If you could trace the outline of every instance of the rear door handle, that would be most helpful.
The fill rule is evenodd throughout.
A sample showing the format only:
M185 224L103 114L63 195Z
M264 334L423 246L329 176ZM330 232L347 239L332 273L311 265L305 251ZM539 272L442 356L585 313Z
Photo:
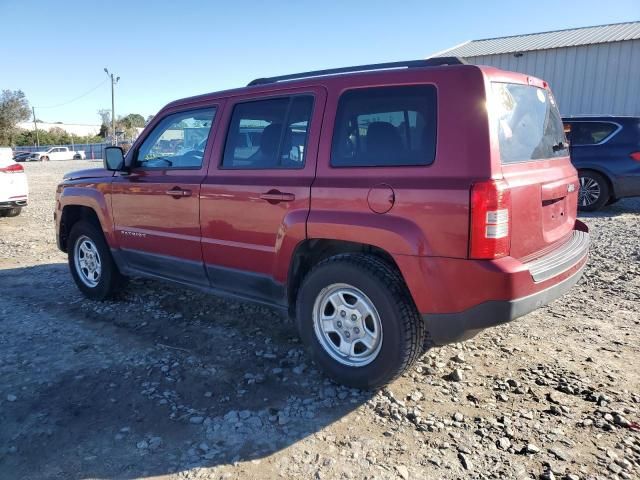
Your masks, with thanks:
M171 189L166 191L165 194L173 197L176 198L188 197L191 196L191 190L185 189L183 189L179 187L174 187Z
M261 194L260 198L272 204L276 204L282 202L289 202L295 200L295 195L291 193L284 193L274 189L266 193Z

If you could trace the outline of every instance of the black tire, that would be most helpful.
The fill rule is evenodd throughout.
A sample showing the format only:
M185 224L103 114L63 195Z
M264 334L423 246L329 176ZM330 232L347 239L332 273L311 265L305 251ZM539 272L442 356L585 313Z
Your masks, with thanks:
M591 212L597 211L606 205L609 201L611 195L608 180L602 175L593 171L580 171L579 178L580 187L578 205L578 209L582 211ZM597 197L593 197L597 191ZM589 191L593 195L588 195Z
M74 280L80 291L89 299L102 301L113 297L126 280L120 273L113 259L109 248L105 241L103 233L100 228L93 224L85 221L79 221L73 226L69 235L67 246L69 267ZM84 275L80 272L76 266L76 245L80 239L85 239L87 238L93 243L101 262L101 271L99 277L95 286L88 285L83 279Z
M49 161L49 157L48 156L44 156L40 158L40 161Z
M425 335L424 324L401 276L397 270L377 257L361 254L341 254L326 259L315 266L305 278L300 289L296 304L296 321L300 336L316 361L329 377L342 384L356 388L371 389L380 387L392 381L408 369L423 352ZM316 301L330 285L343 284L355 288L366 295L373 305L379 317L382 331L380 349L369 364L359 366L346 365L333 358L319 339L314 328L313 312Z
M0 216L3 217L14 217L19 216L22 210L22 207L12 207L14 208L4 209L0 210Z

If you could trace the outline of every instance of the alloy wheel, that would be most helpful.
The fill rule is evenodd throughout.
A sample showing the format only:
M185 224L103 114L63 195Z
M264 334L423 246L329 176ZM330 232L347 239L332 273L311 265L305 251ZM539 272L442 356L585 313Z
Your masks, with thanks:
M383 336L381 319L373 303L364 292L350 285L341 283L331 285L323 289L316 298L313 310L313 321L316 337L326 353L341 364L353 367L361 367L373 362L380 352Z

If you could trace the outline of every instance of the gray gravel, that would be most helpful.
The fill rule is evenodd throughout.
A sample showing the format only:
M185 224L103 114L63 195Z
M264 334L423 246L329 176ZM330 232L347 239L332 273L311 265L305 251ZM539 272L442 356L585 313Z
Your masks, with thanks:
M367 393L335 385L323 377L299 344L293 324L269 308L224 300L154 281L134 280L117 301L99 303L85 300L75 288L67 269L65 256L56 250L52 218L55 186L65 171L96 164L87 160L25 165L31 187L30 204L20 217L0 219L0 479L126 478L348 478L361 479L470 478L623 479L640 478L640 371L638 333L640 310L640 200L625 200L583 219L590 227L594 244L584 279L566 297L516 322L487 331L468 342L430 351L402 378L379 392Z

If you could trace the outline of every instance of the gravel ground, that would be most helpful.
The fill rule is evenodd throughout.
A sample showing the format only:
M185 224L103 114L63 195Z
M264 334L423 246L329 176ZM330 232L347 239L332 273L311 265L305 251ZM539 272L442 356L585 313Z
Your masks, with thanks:
M352 478L356 479L473 478L640 478L640 372L638 332L640 316L640 200L624 200L584 219L591 229L594 244L584 279L564 298L509 325L494 328L465 343L430 351L411 371L382 391L370 393L339 387L323 377L300 346L293 325L274 310L200 294L155 281L133 280L117 302L96 303L82 298L68 272L65 256L56 249L52 216L55 186L64 172L94 164L87 160L25 165L31 188L30 205L20 217L0 219L0 479L134 478Z

